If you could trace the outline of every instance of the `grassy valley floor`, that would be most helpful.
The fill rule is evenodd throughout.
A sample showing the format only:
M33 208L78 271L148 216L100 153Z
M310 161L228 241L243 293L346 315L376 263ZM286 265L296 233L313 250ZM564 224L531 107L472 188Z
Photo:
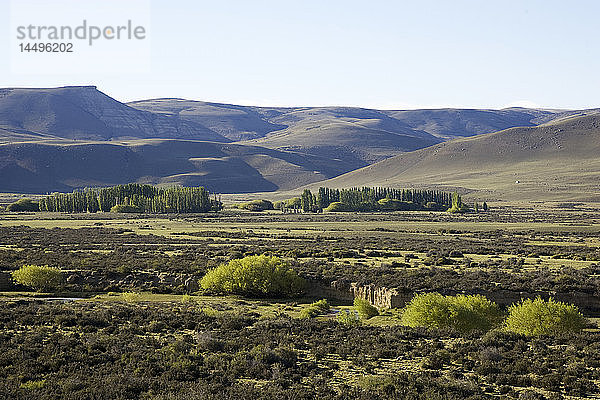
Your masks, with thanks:
M592 204L546 205L536 208L498 207L487 213L461 215L427 212L356 214L291 215L226 211L220 214L177 215L53 214L0 214L0 225L0 398L81 399L113 398L132 399L216 399L243 398L269 399L350 398L478 399L493 398L550 399L597 398L600 394L600 351L596 324L600 311L600 214ZM336 313L351 308L351 293L343 293L341 283L391 288L403 292L484 293L498 299L534 295L568 297L589 317L589 326L580 333L561 336L528 337L502 331L501 326L489 332L466 333L401 326L400 309L380 309L380 315L351 326L338 323ZM208 296L198 291L197 281L210 268L235 258L264 253L287 259L301 276L322 289L337 283L338 289L290 299L250 299L237 296ZM66 280L58 293L41 294L11 284L6 276L24 264L59 266ZM301 312L324 293L329 293L330 313L310 319L300 318Z

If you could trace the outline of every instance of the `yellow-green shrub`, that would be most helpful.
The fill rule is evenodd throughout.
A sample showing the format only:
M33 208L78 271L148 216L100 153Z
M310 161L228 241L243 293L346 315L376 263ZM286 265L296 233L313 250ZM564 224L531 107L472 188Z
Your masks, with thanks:
M13 272L12 275L13 280L17 283L34 289L40 291L49 291L58 288L62 282L62 274L60 269L54 267L33 265L24 265L18 270Z
M291 208L300 208L302 203L300 197L294 197L287 200L286 201L286 207Z
M264 255L246 257L230 261L208 271L206 275L200 280L200 284L203 289L216 293L237 294L254 297L270 297L289 296L299 294L304 290L305 281L294 272L287 263L276 257L271 257Z
M300 318L313 318L319 315L324 314L330 311L330 306L325 298L315 302L314 302L307 307L301 311Z
M325 211L332 212L342 212L351 211L349 207L345 204L341 202L332 202L325 210Z
M463 332L478 330L487 331L501 322L502 315L497 305L481 295L468 295L444 296L438 293L417 294L404 308L402 314L402 320L403 324L413 327L419 326L438 329L451 328Z
M353 302L354 308L362 319L368 319L375 316L379 314L378 310L366 300L356 297Z
M258 200L254 200L249 202L238 204L234 207L241 209L246 209L252 211L256 211L273 210L274 206L272 202L268 200L262 199Z
M341 324L350 326L359 325L361 324L360 318L357 312L353 310L342 310L337 314L336 318L337 322Z
M505 328L510 331L517 333L531 336L540 335L549 335L573 332L577 332L584 328L586 324L585 319L576 306L562 302L556 301L551 297L547 302L539 297L535 299L525 299L518 303L512 305L509 309L509 314L505 321Z
M142 297L140 293L136 292L123 292L122 295L123 300L129 303L136 303L140 301Z
M133 205L123 204L113 206L110 210L110 212L115 213L141 213L143 212L142 208Z
M32 390L40 389L46 386L46 379L41 379L43 380L34 380L23 383L19 386L23 389Z

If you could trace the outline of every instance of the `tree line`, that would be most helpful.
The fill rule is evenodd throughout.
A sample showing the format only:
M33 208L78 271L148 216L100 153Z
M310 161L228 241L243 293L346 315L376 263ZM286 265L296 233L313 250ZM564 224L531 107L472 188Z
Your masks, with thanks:
M446 209L452 205L452 194L447 192L431 190L407 189L400 189L381 187L368 187L344 189L333 189L321 186L316 194L307 189L301 194L299 207L305 212L319 212L328 208L335 208L331 211L358 211L430 209Z
M222 204L216 195L211 198L209 191L202 187L180 187L160 188L153 186L132 183L105 188L89 188L71 193L55 193L39 200L39 211L60 212L101 212L117 211L155 213L187 213L215 211L222 209Z

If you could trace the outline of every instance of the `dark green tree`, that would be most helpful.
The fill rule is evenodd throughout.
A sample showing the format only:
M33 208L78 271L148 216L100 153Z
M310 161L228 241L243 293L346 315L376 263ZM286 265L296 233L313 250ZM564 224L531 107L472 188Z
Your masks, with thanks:
M301 199L301 207L304 212L309 212L313 211L313 210L314 202L313 204L314 199L313 195L310 190L306 189L302 192Z
M26 211L40 211L39 204L28 198L24 198L7 206L7 211L19 212Z
M41 211L68 212L95 212L99 211L108 212L116 206L129 206L146 213L166 213L170 212L185 213L216 211L222 209L222 202L215 196L211 199L207 190L202 187L182 187L160 188L149 185L127 184L106 188L92 189L88 188L81 191L66 194L56 193L41 199L38 206Z

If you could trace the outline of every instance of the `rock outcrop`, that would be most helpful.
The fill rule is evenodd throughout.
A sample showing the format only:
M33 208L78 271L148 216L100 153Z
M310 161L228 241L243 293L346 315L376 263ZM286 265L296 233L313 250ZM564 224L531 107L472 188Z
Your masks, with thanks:
M418 292L396 288L379 287L373 284L362 285L343 281L333 281L329 286L316 283L311 285L308 294L315 297L333 298L344 301L351 301L356 297L367 300L371 304L379 308L403 308ZM443 291L442 295L473 294L480 294L502 306L508 306L523 299L540 297L544 299L552 297L556 300L576 305L587 315L594 316L600 315L600 297L585 292L545 292L541 291L531 292L526 292L506 290L488 291L480 291L467 292Z
M308 295L315 297L331 298L344 301L351 301L356 297L364 299L368 301L373 305L379 308L399 308L404 306L412 297L413 293L409 291L403 291L398 289L392 288L379 287L373 284L367 285L361 285L357 283L353 283L341 281L332 281L330 285L325 285L314 282L309 286Z
M414 293L399 290L394 288L379 287L373 284L366 285L362 286L355 283L350 284L350 291L353 295L353 297L357 297L368 301L377 308L402 308L412 297Z
M150 291L160 293L191 293L196 292L199 288L198 281L200 277L195 275L167 273L166 272L158 273L142 271L133 271L129 273L122 273L91 271L71 271L66 277L66 285L69 290L78 291L124 291L128 290L143 291Z

